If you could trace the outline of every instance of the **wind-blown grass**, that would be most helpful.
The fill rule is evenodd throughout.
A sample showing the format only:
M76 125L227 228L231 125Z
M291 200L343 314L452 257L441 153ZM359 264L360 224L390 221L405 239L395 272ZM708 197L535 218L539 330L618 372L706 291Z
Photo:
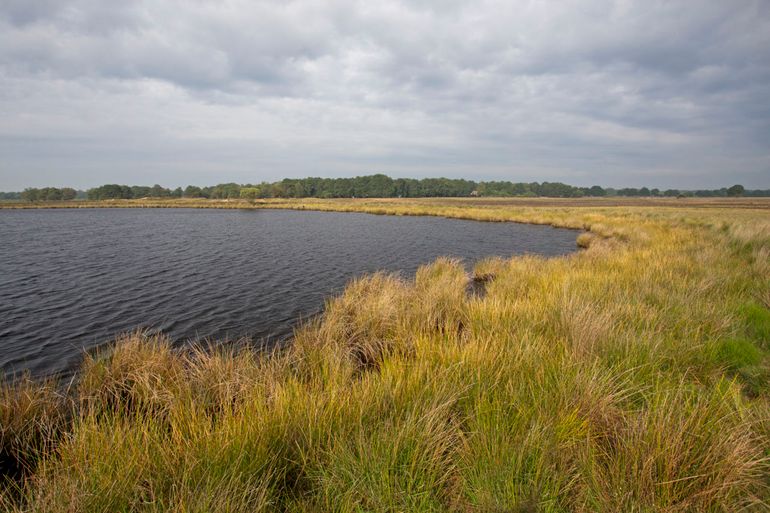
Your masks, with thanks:
M342 295L329 301L324 315L299 328L289 349L269 355L234 349L173 350L165 338L135 333L120 338L109 353L87 358L74 388L66 397L47 384L5 386L1 401L2 451L24 462L25 471L9 477L2 504L10 511L394 511L638 511L766 511L770 506L770 384L769 373L770 223L764 211L645 208L538 208L436 201L296 202L292 207L402 214L426 214L499 221L514 220L586 229L585 249L571 256L549 259L531 256L483 260L472 271L484 284L484 294L467 294L469 277L460 263L446 258L421 268L413 280L380 273L353 280Z

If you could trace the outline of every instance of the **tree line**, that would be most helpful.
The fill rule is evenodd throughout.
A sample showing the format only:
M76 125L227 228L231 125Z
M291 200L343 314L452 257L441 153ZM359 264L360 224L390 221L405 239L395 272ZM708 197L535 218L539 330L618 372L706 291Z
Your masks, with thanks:
M746 190L742 185L734 185L728 188L705 190L689 190L646 188L606 188L596 185L589 187L578 187L558 182L522 182L494 181L478 182L461 179L437 178L416 179L402 178L393 179L383 174L348 178L318 178L286 179L276 182L264 182L256 184L225 183L204 187L192 185L170 189L159 185L147 186L108 184L93 188L85 192L67 188L29 188L19 193L0 193L0 199L35 201L65 201L83 197L92 200L154 198L202 198L221 199L302 198L307 197L330 198L450 197L484 196L489 197L561 197L566 198L616 196L647 197L720 197L743 196L770 196L770 190Z
M20 192L0 192L0 200L20 200L33 202L40 201L67 201L76 199L79 196L84 197L83 191L78 191L69 187L60 188L50 187L42 188L28 188Z
M320 178L286 179L276 182L265 182L254 184L225 183L207 187L189 186L172 190L163 188L158 185L151 187L128 186L112 184L90 189L87 194L89 199L126 199L148 197L177 197L223 199L302 198L306 197L331 198L433 197L496 196L547 197L593 197L610 196L667 197L689 196L702 197L753 196L770 196L770 190L747 190L741 185L718 189L689 191L672 189L627 188L617 189L598 186L578 187L558 182L545 182L517 183L505 181L478 182L461 179L435 178L417 179L402 178L394 179L382 174L349 178Z

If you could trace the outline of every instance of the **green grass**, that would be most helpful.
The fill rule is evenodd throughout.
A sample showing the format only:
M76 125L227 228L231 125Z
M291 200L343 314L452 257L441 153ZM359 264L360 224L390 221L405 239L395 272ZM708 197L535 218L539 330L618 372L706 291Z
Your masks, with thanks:
M761 306L755 302L751 302L742 306L739 312L741 316L745 321L746 325L746 330L749 336L753 337L765 350L770 350L770 311L765 307Z
M737 370L741 368L758 364L762 358L762 353L751 341L744 339L728 339L719 342L716 357L718 362L724 364L726 368L733 370Z
M8 477L0 504L10 511L154 511L376 512L427 511L488 512L636 512L767 511L770 506L770 390L768 386L768 326L770 297L770 223L764 210L538 207L437 200L329 201L292 202L290 207L400 214L426 214L495 221L513 220L585 229L584 249L569 256L549 259L529 256L478 262L472 274L484 278L485 294L467 294L470 277L459 262L443 258L420 269L412 280L379 273L352 281L341 296L329 300L324 315L299 328L290 349L263 356L246 350L173 350L163 337L134 333L119 338L110 352L87 358L72 390L62 395L50 384L21 383L4 387L1 399L2 451L23 462L24 471Z

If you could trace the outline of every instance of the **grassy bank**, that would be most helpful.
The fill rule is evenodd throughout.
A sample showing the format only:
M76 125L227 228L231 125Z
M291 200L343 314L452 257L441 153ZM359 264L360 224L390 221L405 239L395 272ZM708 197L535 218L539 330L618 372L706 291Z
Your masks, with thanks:
M0 456L6 477L2 503L9 511L553 511L768 511L770 497L770 215L762 208L725 209L717 205L618 206L534 205L508 201L436 200L310 200L251 206L283 207L449 216L494 221L512 220L587 229L578 242L585 250L564 258L521 257L481 261L473 272L487 280L485 295L467 294L468 278L459 263L443 259L420 269L412 281L378 273L351 283L342 295L328 303L325 315L298 330L290 350L267 357L245 352L172 351L164 338L131 334L118 340L112 353L85 360L78 382L65 392L50 383L15 383L0 392Z
M511 209L524 208L563 208L586 207L598 208L621 207L710 208L742 208L770 210L770 197L696 198L642 197L588 197L580 198L512 197L419 198L399 199L386 198L330 199L303 198L299 199L264 199L248 200L244 199L168 198L157 198L97 200L47 201L30 202L15 200L0 200L0 209L145 208L202 208L225 209L251 209L270 208L350 211L389 210L406 215L434 214L438 209L461 206L465 208L505 208L508 217Z

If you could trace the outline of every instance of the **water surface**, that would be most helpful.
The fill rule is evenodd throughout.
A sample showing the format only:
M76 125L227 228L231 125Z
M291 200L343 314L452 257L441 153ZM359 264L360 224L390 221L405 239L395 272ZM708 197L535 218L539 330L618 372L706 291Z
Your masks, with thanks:
M220 340L247 337L272 344L290 335L295 322L321 311L326 297L340 291L352 277L379 270L396 271L410 277L419 266L441 256L460 257L469 265L483 257L530 253L558 256L575 250L575 231L511 223L489 223L433 217L377 216L368 214L275 210L127 209L64 209L60 210L0 210L0 374L29 370L36 376L73 370L82 358L83 351L105 343L116 334L143 326L162 331L179 341L207 338Z

